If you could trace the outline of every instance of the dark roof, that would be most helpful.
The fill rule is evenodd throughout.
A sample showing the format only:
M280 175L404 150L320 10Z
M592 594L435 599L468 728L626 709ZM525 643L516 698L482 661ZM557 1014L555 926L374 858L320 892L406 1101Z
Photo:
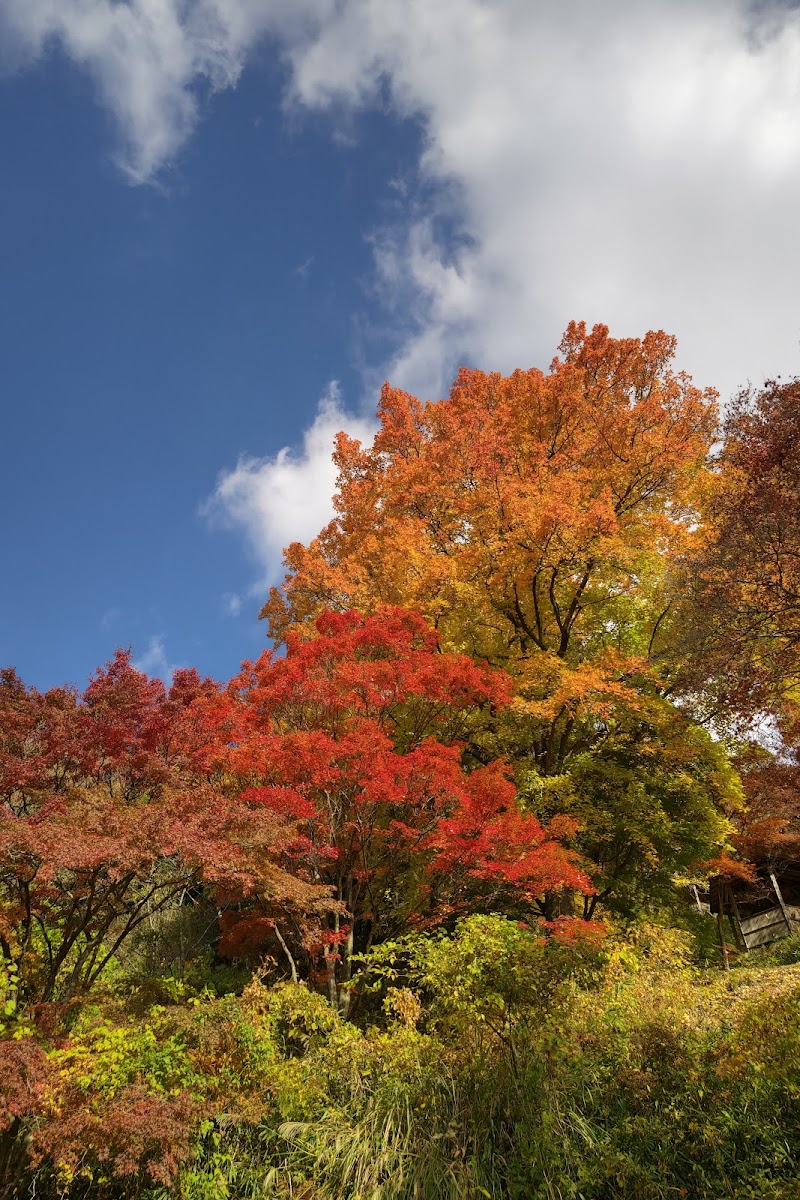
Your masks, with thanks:
M712 914L719 911L720 890L724 886L729 887L742 917L754 915L775 906L777 901L769 876L774 874L786 905L800 905L800 860L786 861L763 860L756 863L756 879L752 884L740 879L728 880L718 876L711 879L709 885L709 903ZM725 900L725 908L730 907Z

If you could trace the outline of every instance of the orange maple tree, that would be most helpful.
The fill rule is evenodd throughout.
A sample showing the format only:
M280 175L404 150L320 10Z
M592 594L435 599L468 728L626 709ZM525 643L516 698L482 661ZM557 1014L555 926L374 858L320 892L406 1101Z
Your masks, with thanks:
M676 340L660 331L628 339L612 339L606 327L572 323L549 370L517 371L509 377L462 369L446 399L426 403L387 385L382 389L377 436L369 447L340 433L334 455L339 468L335 519L307 546L296 543L287 549L284 586L273 589L262 612L274 638L305 627L325 608L374 611L383 604L405 604L422 612L447 647L506 669L515 690L493 748L511 759L528 804L544 818L566 810L578 815L585 830L580 844L593 863L605 898L646 888L657 862L661 880L685 868L685 854L671 851L680 843L710 858L728 826L719 813L719 777L706 741L687 732L691 718L668 701L680 628L684 563L704 537L702 510L709 487L709 453L717 428L716 395L671 368ZM684 726L688 775L671 752L660 756L674 762L674 787L664 789L648 767L659 744L675 745ZM686 781L691 775L696 837L685 837ZM623 760L629 781L610 787ZM629 819L634 786L637 790L636 821Z
M287 576L282 589L273 589L263 612L276 639L326 608L374 609L381 604L404 604L420 610L440 633L444 645L506 667L515 677L518 704L538 726L532 746L539 769L555 774L587 731L574 718L592 711L601 718L620 703L632 703L639 679L670 632L671 595L667 578L672 561L690 544L698 515L699 487L716 424L715 393L696 389L687 377L670 369L676 340L659 331L638 339L612 339L605 327L572 323L547 374L535 369L504 376L463 369L446 400L427 404L386 384L379 406L380 427L371 447L339 434L335 456L340 472L335 504L339 515L307 546L295 543L286 550Z

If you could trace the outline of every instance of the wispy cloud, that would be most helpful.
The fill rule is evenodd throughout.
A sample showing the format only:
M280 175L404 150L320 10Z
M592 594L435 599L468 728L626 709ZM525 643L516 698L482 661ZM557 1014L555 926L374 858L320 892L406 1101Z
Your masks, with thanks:
M244 532L263 574L263 580L273 580L279 572L283 550L291 541L309 541L334 515L332 499L336 483L336 468L332 459L335 436L341 429L363 441L371 441L375 431L374 420L353 416L343 409L337 383L331 382L320 401L315 421L305 432L300 451L286 447L270 458L242 457L235 467L222 473L212 496L203 507L204 515Z
M196 125L206 95L236 85L248 54L269 34L297 39L332 9L329 1L297 0L2 0L0 7L0 37L5 65L13 68L38 60L55 44L94 78L100 100L115 117L119 138L116 156L120 166L134 183L153 181L164 166L172 161Z
M120 620L123 614L122 610L116 606L112 606L104 612L100 618L99 622L101 629L106 629L110 628Z
M183 664L170 662L166 650L166 638L162 635L151 635L148 640L145 650L134 660L132 665L138 670L148 675L159 677L167 684L171 683L174 672L180 668Z

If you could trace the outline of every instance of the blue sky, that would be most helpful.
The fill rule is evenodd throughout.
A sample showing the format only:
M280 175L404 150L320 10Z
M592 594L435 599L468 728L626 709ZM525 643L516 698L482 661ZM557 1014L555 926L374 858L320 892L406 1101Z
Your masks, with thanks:
M0 361L3 432L0 658L33 684L80 683L121 644L154 673L183 663L224 679L265 643L256 615L269 581L280 578L280 546L312 535L329 515L331 438L339 426L369 437L377 387L383 377L428 395L440 395L459 361L499 370L547 364L570 317L607 321L620 336L660 326L678 334L682 366L726 396L743 383L800 371L800 238L800 16L795 6L709 0L626 3L557 5L518 0L293 1L271 0L0 0Z
M366 234L394 201L388 183L401 160L413 161L419 131L389 115L366 114L353 123L352 145L333 140L318 119L288 122L279 108L286 74L269 54L246 69L236 89L214 98L191 143L159 186L130 186L109 160L110 122L95 102L89 81L59 53L3 82L0 94L2 271L0 285L5 463L1 478L4 585L0 594L0 657L38 686L81 680L120 643L144 657L156 637L169 663L190 663L224 678L264 645L264 630L255 619L260 595L247 594L261 573L242 542L199 513L222 470L244 453L269 455L301 438L331 377L351 396L360 397L358 362L369 349L364 278L371 264ZM230 596L242 593L241 612L232 615ZM151 654L146 661L160 669L164 661Z

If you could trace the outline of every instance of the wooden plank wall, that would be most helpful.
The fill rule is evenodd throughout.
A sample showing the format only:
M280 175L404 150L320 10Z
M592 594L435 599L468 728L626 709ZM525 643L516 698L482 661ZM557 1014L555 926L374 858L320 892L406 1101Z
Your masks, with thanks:
M775 908L741 920L739 924L748 950L767 944L789 934L786 918L781 908L777 906ZM800 906L786 906L786 912L794 932L800 933Z

